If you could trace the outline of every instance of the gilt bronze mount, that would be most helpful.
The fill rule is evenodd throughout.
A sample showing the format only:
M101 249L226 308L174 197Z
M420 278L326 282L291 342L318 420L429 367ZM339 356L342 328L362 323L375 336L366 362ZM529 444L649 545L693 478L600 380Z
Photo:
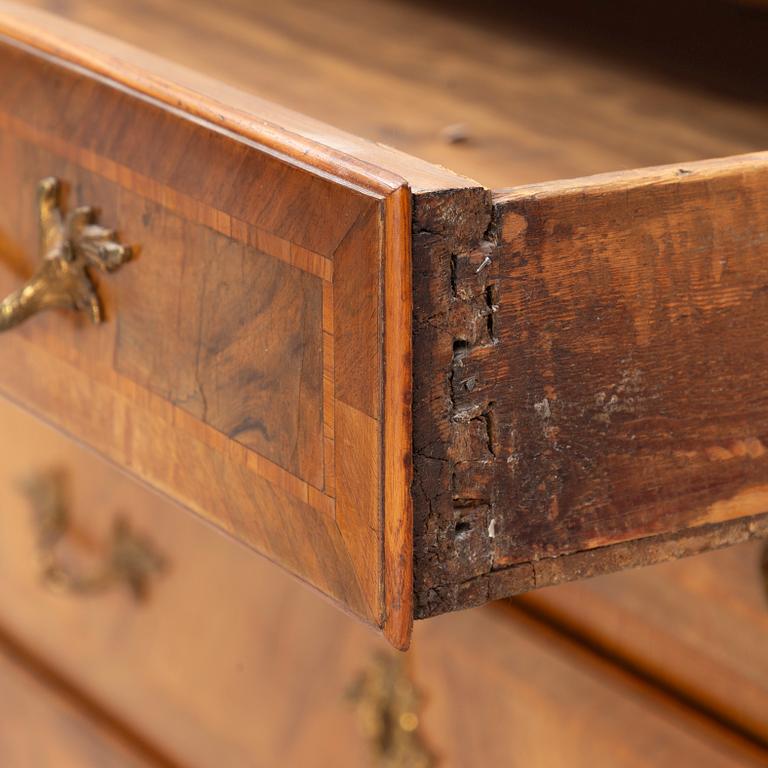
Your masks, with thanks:
M34 275L23 285L0 303L0 331L9 330L39 312L50 309L69 309L88 312L93 323L103 322L103 311L95 285L89 273L91 267L111 273L131 258L131 248L117 243L114 231L98 225L94 209L88 206L78 207L64 215L60 201L61 184L58 179L49 176L38 184L39 248L42 263Z

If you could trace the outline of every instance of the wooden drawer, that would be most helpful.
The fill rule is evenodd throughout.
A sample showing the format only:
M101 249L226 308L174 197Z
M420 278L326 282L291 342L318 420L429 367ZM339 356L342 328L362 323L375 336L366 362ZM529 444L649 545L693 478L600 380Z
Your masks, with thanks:
M486 29L371 0L362 15L351 3L340 15L291 4L170 6L70 3L65 12L175 59L214 62L204 76L30 7L1 3L0 163L7 181L0 196L0 229L5 257L0 289L11 292L31 272L39 245L35 187L41 177L59 176L68 186L67 210L91 202L137 256L97 285L107 322L96 327L74 314L47 313L2 336L0 390L303 579L402 648L407 646L413 617L424 618L543 586L744 541L768 531L768 412L759 382L767 366L768 160L764 144L765 107L700 94L631 70L618 75L555 42L532 52L525 26L498 40ZM443 154L422 141L428 158L481 174L481 183L263 101L231 85L260 90L375 138L384 118L397 121L405 149L419 149L409 132L448 112L445 80L459 84L453 109L465 106L492 137L464 166L455 129ZM447 58L445 71L413 77L430 44L439 51L470 50ZM381 52L406 31L415 38L397 56ZM304 51L323 87L307 87ZM362 55L378 75L356 79ZM741 33L759 36L760 24L742 21ZM305 40L308 18L323 43ZM607 171L571 182L551 179Z
M99 284L101 310L111 321L99 325L49 312L12 330L2 346L2 390L283 565L363 619L386 630L396 644L406 644L410 626L410 516L407 501L406 433L409 383L403 364L410 360L409 309L399 298L409 287L409 198L401 180L326 146L269 128L246 136L233 134L242 119L255 128L239 107L228 127L208 123L203 112L218 109L212 100L197 116L188 115L10 40L0 49L3 89L0 98L4 191L0 231L19 272L33 266L27 255L39 249L38 180L57 176L69 186L69 210L84 202L98 206L102 223L119 226L121 238L134 244L135 258ZM21 39L35 35L11 9L7 18ZM19 282L19 275L5 270L0 284L9 293ZM48 193L42 205L64 205L63 194ZM87 242L66 219L67 236Z
M393 653L371 633L306 592L294 581L238 545L20 411L1 405L3 430L15 449L3 448L0 478L0 631L30 650L157 753L164 764L195 768L288 765L299 767L381 765L360 729L359 717L398 719L404 710L417 712L419 728L384 742L399 745L402 766L408 754L434 768L489 762L547 766L637 765L638 755L658 766L674 766L693 761L702 766L765 765L767 754L735 736L512 609L483 609L419 624L408 656ZM130 521L130 530L163 555L165 569L151 578L144 601L136 601L120 581L86 595L48 588L42 581L33 509L17 481L55 468L66 473L71 526L55 557L60 566L92 573L107 554L115 515ZM401 703L389 697L376 676L381 654L407 694ZM0 706L26 700L27 693L13 689ZM348 696L357 688L357 705Z

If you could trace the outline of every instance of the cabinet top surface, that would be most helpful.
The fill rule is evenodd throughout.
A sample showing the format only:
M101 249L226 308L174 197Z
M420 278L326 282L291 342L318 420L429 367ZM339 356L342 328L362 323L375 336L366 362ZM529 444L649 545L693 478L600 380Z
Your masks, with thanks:
M416 190L466 185L468 181L445 170L449 168L493 188L763 150L767 107L762 91L766 67L758 52L768 26L768 14L752 13L721 3L680 2L670 9L659 3L644 4L642 14L595 0L596 11L588 19L567 4L517 3L513 12L481 3L480 12L470 14L458 4L377 0L316 3L296 0L277 3L224 0L220 3L140 0L127 5L117 0L74 0L65 4L49 0L30 0L27 6L38 6L219 80L205 92L232 107L239 106L283 126L295 125L297 132L406 178ZM349 131L350 135L231 90L222 91L223 82ZM68 29L57 17L50 28L59 36ZM30 7L14 16L39 21ZM179 70L163 69L177 82L185 82ZM114 59L125 58L123 50L112 49ZM203 94L201 78L190 87ZM407 157L389 148L390 144L415 157ZM685 31L685 55L678 42Z

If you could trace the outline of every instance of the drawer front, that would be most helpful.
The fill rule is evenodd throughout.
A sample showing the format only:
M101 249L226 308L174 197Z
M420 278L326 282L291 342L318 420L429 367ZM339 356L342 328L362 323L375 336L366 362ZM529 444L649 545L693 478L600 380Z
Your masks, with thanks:
M90 273L105 322L94 326L84 312L42 312L3 334L0 350L0 389L282 565L368 622L383 628L396 644L406 643L410 624L410 530L407 481L407 425L408 305L399 280L408 274L408 197L399 179L378 176L297 138L283 140L285 155L272 134L270 147L188 116L60 60L6 40L0 46L0 164L4 181L0 199L0 290L9 295L52 253L50 243L63 236L73 254L86 253L88 231L74 219L50 220L44 210L58 206L64 217L80 205L96 206L100 225L117 228L119 242L132 248L133 258L105 276ZM38 201L40 179L60 178L62 190ZM57 288L48 283L39 292L54 295Z
M573 766L630 766L726 765L763 766L768 764L768 751L745 744L731 733L674 702L548 628L509 609L496 607L438 618L417 624L414 640L416 682L429 696L423 717L425 732L439 734L441 753L449 766L516 765L546 768Z
M176 763L193 768L290 765L300 768L401 764L442 768L483 763L579 768L607 762L620 768L646 760L652 744L654 766L674 766L691 762L704 766L763 765L766 756L623 675L527 618L503 610L483 609L419 624L409 655L394 654L373 633L314 598L283 573L34 419L7 405L0 405L3 440L0 484L0 626ZM163 568L149 577L142 600L120 578L85 593L59 577L53 590L40 579L53 563L84 580L98 572L112 546L114 517L123 518L136 540L162 557ZM62 474L70 525L65 539L41 563L40 532L35 525L35 507L22 489L56 469ZM387 740L385 749L370 744L371 733L406 713L407 736ZM382 658L388 659L384 676L375 676ZM401 763L385 763L397 748ZM387 686L399 680L396 697Z

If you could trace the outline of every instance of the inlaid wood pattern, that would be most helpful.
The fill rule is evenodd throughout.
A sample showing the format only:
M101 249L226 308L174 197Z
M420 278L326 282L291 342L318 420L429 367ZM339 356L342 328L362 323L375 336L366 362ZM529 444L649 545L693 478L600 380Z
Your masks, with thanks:
M135 233L145 253L164 254L164 259L146 259L121 282L114 363L116 370L161 395L179 407L318 488L323 490L323 373L322 280L233 239L202 227L190 227L184 220L154 204L139 200L135 219L147 223ZM176 286L176 290L157 293L154 287L166 283ZM134 219L123 204L120 214ZM166 333L157 333L170 322L174 324Z
M0 401L0 422L9 438L0 448L0 560L0 616L3 629L124 724L184 768L274 766L360 768L375 765L369 743L345 692L385 647L377 637L301 588L291 579L178 507L18 409ZM637 768L650 762L654 768L764 766L767 752L648 684L516 611L491 607L418 623L405 666L420 696L419 733L442 768L510 764L545 768ZM768 625L761 598L749 601L730 577L713 590L717 568L701 587L704 599L697 608L694 593L686 595L682 626L695 631L694 643L707 653L692 655L690 638L676 637L667 611L680 608L681 598L661 589L604 589L603 621L594 621L595 629L619 619L636 632L633 641L650 660L649 641L659 659L679 675L700 672L698 686L720 680L734 700L764 704L745 684L760 674L748 667L764 658L765 638L749 620L752 615ZM73 529L67 552L77 564L101 555L108 542L115 514L126 515L135 531L148 531L169 565L144 602L138 605L120 589L83 601L47 588L40 582L35 535L27 502L13 478L54 467L64 470L69 481ZM38 724L36 718L16 722L15 689L4 686L0 706L11 739ZM576 620L600 615L600 602L589 602L581 584L577 600L561 599ZM643 619L657 620L659 632L643 633ZM722 655L745 650L738 662ZM724 626L721 610L736 623Z
M36 180L53 174L65 180L67 206L96 201L105 220L118 223L121 241L134 245L137 255L124 278L100 281L108 322L99 328L55 313L36 318L0 344L0 390L102 452L284 566L390 636L397 645L408 644L411 585L406 577L385 584L383 569L388 545L399 547L398 561L410 563L406 449L398 423L408 415L404 393L393 399L395 412L385 409L385 392L407 386L406 358L393 361L389 383L384 380L384 346L388 333L398 335L409 325L407 303L386 299L385 262L408 269L409 213L401 179L346 170L339 155L340 176L308 166L306 150L299 160L178 112L9 41L0 46L0 130L0 162L6 182L0 194L0 229L13 268L0 270L0 288L8 292L33 266L37 233L33 218ZM390 531L408 531L406 538L392 539L385 524L384 499L386 480L401 488L398 505L388 506ZM400 461L385 466L385 445ZM390 442L398 428L401 448Z

